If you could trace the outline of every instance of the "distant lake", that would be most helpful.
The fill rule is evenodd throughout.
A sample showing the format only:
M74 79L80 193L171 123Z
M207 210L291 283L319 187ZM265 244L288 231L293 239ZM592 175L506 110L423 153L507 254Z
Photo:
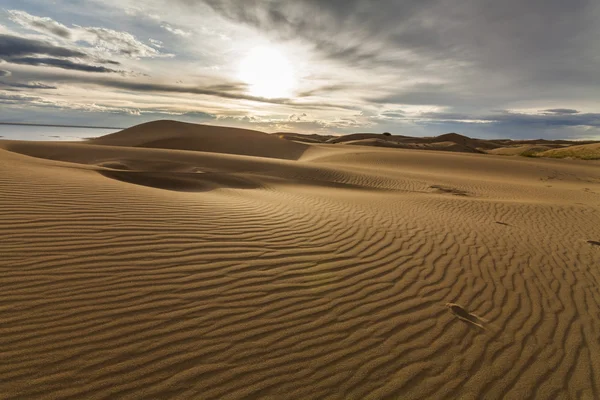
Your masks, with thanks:
M21 140L44 141L80 141L85 139L97 137L116 132L121 129L88 128L70 127L42 126L12 125L4 125L0 124L0 140Z

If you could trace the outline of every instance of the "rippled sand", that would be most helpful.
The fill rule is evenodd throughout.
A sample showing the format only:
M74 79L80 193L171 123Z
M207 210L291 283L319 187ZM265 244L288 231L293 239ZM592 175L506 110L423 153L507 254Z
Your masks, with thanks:
M181 135L182 125L163 122L116 137L85 143L0 142L0 398L12 398L379 399L600 398L600 162L548 160L382 148L295 143L249 131L216 132L205 126Z

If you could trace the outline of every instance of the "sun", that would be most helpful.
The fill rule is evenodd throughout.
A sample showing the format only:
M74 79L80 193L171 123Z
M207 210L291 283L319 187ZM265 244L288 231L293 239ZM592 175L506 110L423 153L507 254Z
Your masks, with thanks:
M289 60L285 57L283 53L272 47L268 47L264 46L251 49L240 64L239 73L239 78L249 86L250 95L267 98L286 98L291 96L296 82L294 70Z

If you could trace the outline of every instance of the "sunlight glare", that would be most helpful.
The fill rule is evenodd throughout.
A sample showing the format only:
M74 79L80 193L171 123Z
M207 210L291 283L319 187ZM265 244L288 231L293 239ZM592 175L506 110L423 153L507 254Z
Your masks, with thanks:
M240 65L239 76L249 87L250 92L253 96L269 98L285 98L291 96L295 85L295 74L292 66L288 59L279 51L272 47L265 47L256 47L251 50L242 61Z

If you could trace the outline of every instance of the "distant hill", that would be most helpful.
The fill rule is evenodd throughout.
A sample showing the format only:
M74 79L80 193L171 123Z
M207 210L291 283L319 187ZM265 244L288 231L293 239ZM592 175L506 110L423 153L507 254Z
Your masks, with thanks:
M448 133L432 137L414 137L399 135L388 135L373 133L357 133L339 136L327 136L292 134L280 134L285 139L310 143L325 143L345 145L380 147L408 149L446 151L468 153L482 153L498 155L516 156L565 158L567 157L576 158L595 159L598 142L590 141L549 140L545 139L524 140L496 139L489 140L473 138L456 133Z
M500 145L478 139L474 139L455 133L446 134L435 137L414 137L399 135L387 135L371 133L357 133L334 137L330 137L325 143L383 147L412 149L433 150L446 151L476 153L483 153L485 150L499 147Z
M211 152L288 159L298 159L307 150L307 145L283 139L276 136L257 131L244 129L187 123L168 120L159 120L134 126L116 133L90 140L91 143L101 145L187 150Z

